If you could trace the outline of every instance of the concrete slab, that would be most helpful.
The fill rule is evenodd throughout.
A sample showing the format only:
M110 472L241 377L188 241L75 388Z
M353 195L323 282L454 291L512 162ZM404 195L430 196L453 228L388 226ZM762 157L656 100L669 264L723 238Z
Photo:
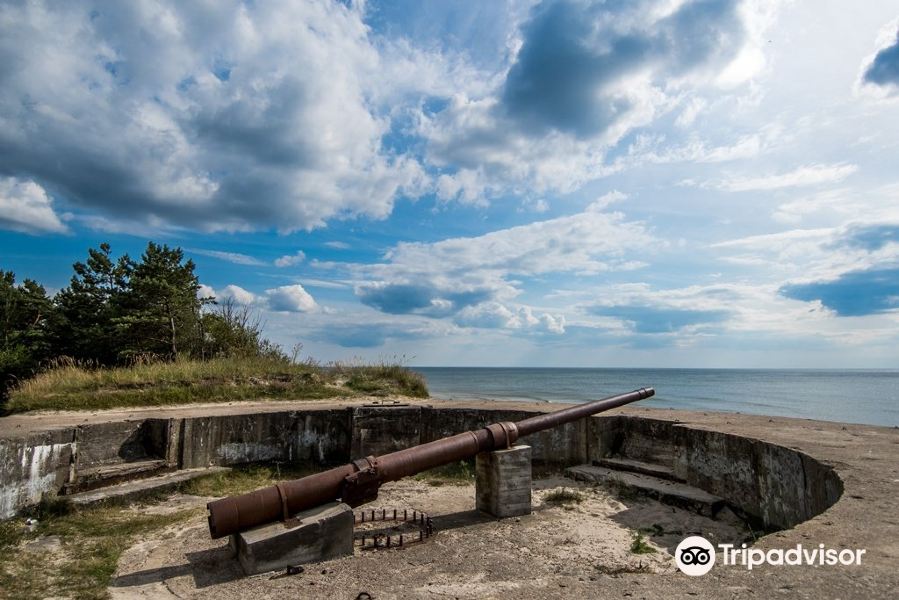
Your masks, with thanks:
M724 505L724 500L703 490L682 483L664 480L647 475L622 471L591 465L581 465L567 469L565 473L575 479L595 483L610 483L633 489L666 503L693 510L703 515L713 517Z
M128 481L160 475L167 469L171 469L164 459L153 459L102 465L85 469L76 469L76 478L65 486L66 493L74 493L96 489Z
M626 458L618 457L605 457L593 461L593 465L623 471L627 471L651 476L666 480L683 482L684 480L676 475L672 467L664 465Z
M275 523L266 525L238 534L232 535L230 543L235 552L243 570L248 576L311 562L318 562L353 554L353 530L354 522L352 509L347 504L334 502L300 513L288 523Z
M62 496L74 505L85 506L109 500L123 501L136 499L142 496L169 490L193 479L211 474L231 470L226 467L213 467L209 468L188 469L165 474L160 476L136 480L120 484L83 492Z
M511 448L478 454L476 460L476 504L478 510L500 518L531 514L531 491L532 477L531 446L518 445Z

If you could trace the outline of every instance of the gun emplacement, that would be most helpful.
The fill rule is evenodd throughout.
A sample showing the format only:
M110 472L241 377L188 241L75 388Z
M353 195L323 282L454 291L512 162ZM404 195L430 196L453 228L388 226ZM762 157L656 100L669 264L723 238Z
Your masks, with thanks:
M653 396L653 388L642 388L632 392L621 394L524 419L516 423L508 422L495 423L477 431L470 431L377 457L371 456L326 471L243 494L214 501L207 504L209 529L213 539L248 530L254 527L280 520L285 521L297 513L338 499L352 506L357 506L376 499L381 484L474 456L481 452L511 447L519 438Z

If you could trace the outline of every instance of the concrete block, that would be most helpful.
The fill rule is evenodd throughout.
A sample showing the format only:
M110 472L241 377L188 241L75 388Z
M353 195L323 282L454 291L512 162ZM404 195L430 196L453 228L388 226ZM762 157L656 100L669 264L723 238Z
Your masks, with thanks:
M531 490L532 484L531 457L531 447L526 445L518 445L511 448L478 454L476 460L476 505L478 510L500 518L531 514Z
M288 523L276 522L231 536L231 544L245 573L251 575L280 569L299 564L329 560L353 553L353 528L354 522L352 509L346 504L333 502L298 514Z

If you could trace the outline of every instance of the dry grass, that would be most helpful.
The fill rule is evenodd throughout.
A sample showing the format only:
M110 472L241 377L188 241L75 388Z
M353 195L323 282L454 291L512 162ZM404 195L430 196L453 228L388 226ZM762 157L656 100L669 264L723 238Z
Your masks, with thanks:
M38 519L37 526L26 528L24 516L0 522L0 599L28 600L54 597L77 598L107 598L109 585L121 554L142 536L170 525L187 521L203 511L202 507L184 509L166 514L150 514L140 508L155 504L169 497L168 493L155 498L151 497L136 505L111 503L83 509L74 509L62 499L49 499L27 511L27 515ZM178 492L192 495L218 497L251 491L285 479L300 477L310 473L306 469L289 466L280 468L266 465L251 465L193 480L182 485ZM31 551L25 549L26 543L49 537L57 537L60 541L59 549Z
M141 362L128 367L99 369L62 360L51 368L31 379L24 381L11 391L7 407L8 412L21 412L34 410L87 410L108 408L264 399L315 399L362 394L388 395L393 394L427 398L427 389L421 376L401 366L384 364L349 366L339 365L324 367L311 363L294 363L287 359L261 358L227 358L204 361L186 360L171 362Z
M38 513L38 524L30 529L25 527L23 520L15 519L3 523L4 534L9 535L7 546L0 555L0 598L17 599L36 599L56 597L99 599L108 597L107 588L121 554L139 536L174 523L181 522L198 513L200 509L191 509L163 515L144 514L122 507L111 506L68 512ZM20 544L41 538L57 538L61 541L57 550L19 550Z
M437 487L445 485L469 485L475 481L475 464L474 459L467 459L418 473L412 477L419 481L423 481L429 485Z
M566 505L564 504L580 503L584 500L584 496L578 491L574 489L563 488L559 488L550 492L544 497L544 501L548 503L561 504Z

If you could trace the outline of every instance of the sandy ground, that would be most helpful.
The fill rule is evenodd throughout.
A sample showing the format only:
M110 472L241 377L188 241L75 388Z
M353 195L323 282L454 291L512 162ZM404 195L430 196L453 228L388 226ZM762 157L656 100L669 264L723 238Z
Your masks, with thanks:
M203 518L160 532L128 549L122 557L110 591L114 599L137 598L312 598L351 599L366 591L373 598L531 598L580 597L583 585L598 589L607 580L636 575L645 581L654 574L674 573L672 550L688 534L701 534L712 540L742 542L747 533L736 518L710 519L646 499L619 498L603 488L592 488L562 477L535 480L532 515L501 520L486 517L474 511L474 485L432 485L410 479L385 485L377 502L366 508L411 508L428 511L438 532L431 540L399 549L357 552L355 556L305 566L304 573L288 576L278 572L244 578L225 541L211 541ZM584 501L566 506L544 502L546 494L561 487L580 489ZM204 503L207 499L177 495L152 510L167 511ZM630 550L636 529L653 530L646 535L657 553L635 554Z

